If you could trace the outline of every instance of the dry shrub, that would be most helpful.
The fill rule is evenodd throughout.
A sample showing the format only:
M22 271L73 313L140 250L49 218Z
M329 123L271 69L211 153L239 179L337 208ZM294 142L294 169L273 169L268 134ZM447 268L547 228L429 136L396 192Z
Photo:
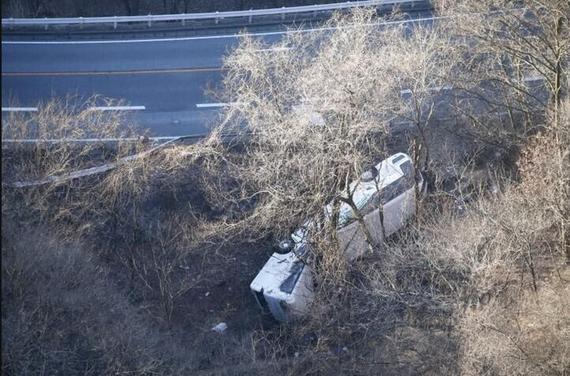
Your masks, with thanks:
M488 294L500 294L514 282L528 275L533 286L550 271L548 266L556 265L567 250L569 186L569 136L570 125L567 115L559 127L553 126L543 134L535 136L524 150L518 162L520 183L505 184L502 192L488 194L467 207L465 215L458 217L440 218L434 226L429 226L423 230L422 238L429 241L422 244L428 260L440 260L460 270L468 284L454 287L454 291L461 291L466 301L476 301ZM568 115L568 100L564 106ZM436 270L442 270L440 265Z
M121 112L111 111L94 111L89 108L99 105L103 102L110 105L118 103L105 98L93 97L85 103L79 103L79 99L54 100L38 106L38 111L30 114L16 113L3 117L2 177L3 213L11 210L11 215L30 222L69 222L69 216L79 216L93 206L89 200L74 200L74 193L81 189L87 191L98 183L98 175L85 178L56 182L53 178L66 176L71 173L117 161L126 155L140 151L144 146L131 138L124 141L110 141L134 136L134 129ZM15 183L32 183L29 187L19 188L14 186Z
M3 182L42 180L50 176L60 175L84 168L90 167L104 161L122 156L132 151L129 147L132 143L116 143L116 148L109 148L107 139L134 137L134 131L123 112L115 111L95 111L90 108L102 105L117 105L122 103L99 97L93 97L81 104L77 98L68 98L64 100L53 100L38 106L38 111L30 113L11 113L2 119L2 139L12 141L3 147L3 158L7 153L8 160L3 160Z
M250 214L237 219L242 221L241 227L253 229L250 233L257 234L273 231L284 237L308 218L318 218L327 203L344 201L350 205L352 195L341 196L369 164L374 164L387 155L386 139L394 120L412 122L421 136L417 138L418 160L428 159L426 129L433 112L437 94L435 88L445 85L457 58L452 52L443 22L428 28L416 24L411 34L407 24L392 22L388 25L380 25L386 21L398 21L399 14L379 19L373 9L358 9L347 15L336 14L326 23L325 28L311 33L290 32L270 50L262 40L244 36L235 50L224 61L225 70L223 100L232 104L224 110L225 121L220 128L225 132L248 131L248 140L240 150L221 150L223 162L217 171L231 176L236 185L213 185L220 202L230 202L236 206L255 206ZM443 60L441 50L447 51Z
M250 145L223 145L215 138L204 144L171 148L124 164L111 171L85 179L21 190L3 187L2 218L33 229L38 225L79 248L41 242L47 248L3 245L3 294L10 303L3 313L3 327L9 334L2 338L8 373L17 368L34 371L47 361L51 369L73 369L86 359L98 359L92 373L109 373L116 370L168 372L157 359L161 357L144 349L145 326L132 329L136 338L121 339L104 330L104 321L112 332L122 332L117 325L139 325L124 319L105 321L124 308L128 318L137 313L115 293L104 299L102 291L112 291L104 278L117 280L131 299L145 307L160 322L170 322L181 297L200 280L200 273L188 275L186 260L194 251L204 254L223 243L239 237L257 240L270 229L289 234L291 225L321 213L323 208L379 151L387 122L409 111L403 106L395 113L383 112L405 87L389 79L381 57L391 39L374 38L369 29L356 33L351 22L371 21L371 13L361 13L345 22L320 57L283 48L265 58L256 51L265 47L248 38L228 63L233 66L229 88L240 88L241 98L230 111L240 121L247 117L255 131ZM507 359L481 353L478 328L494 319L495 329L482 328L499 353L516 355L524 364L511 366L523 373L541 371L554 373L566 366L568 350L554 329L559 323L561 335L567 334L567 313L561 310L567 282L553 273L568 245L568 117L560 126L537 138L521 160L521 184L508 186L496 196L483 197L458 215L451 206L424 216L374 255L347 266L332 236L314 237L318 294L311 316L301 323L248 337L253 342L215 340L194 359L225 374L233 372L223 361L240 363L236 373L263 373L260 367L280 371L289 366L292 374L449 374L508 369ZM89 166L94 162L114 160L123 153L65 142L51 146L16 147L15 155L3 150L3 184L21 179L39 179ZM2 135L6 138L62 138L119 136L119 123L87 113L73 114L49 105L30 120L19 120ZM305 100L325 115L326 125L320 126L289 109ZM72 330L67 332L54 317L68 317L75 306L85 308L71 318ZM303 46L302 36L294 34L282 46ZM105 262L112 272L93 271L94 260ZM548 317L538 331L529 329L541 314ZM374 69L363 73L353 67L369 62ZM432 83L420 80L419 100ZM425 77L426 69L412 70L410 79ZM67 349L67 358L50 353L51 349ZM537 298L552 301L552 305L533 306ZM495 336L496 329L506 332L509 343ZM533 345L551 351L528 354ZM68 263L68 249L81 249ZM94 136L80 126L92 123ZM378 60L366 54L375 46ZM403 29L385 31L401 37ZM554 321L552 312L558 312L560 320ZM244 365L261 358L261 364ZM340 75L330 71L340 65ZM309 72L312 80L301 79Z
M199 146L174 146L119 166L103 176L96 185L79 191L73 201L85 208L91 206L79 216L70 220L84 230L82 235L94 248L94 252L126 271L125 280L137 297L156 306L152 311L153 315L162 321L169 322L178 299L200 281L200 272L196 270L189 271L187 265L188 256L193 252L205 253L205 247L199 247L204 237L199 230L205 226L209 208L203 197L198 184L198 174L195 164L195 155L201 150ZM60 212L65 209L65 205L58 208Z
M568 186L569 157L568 124L565 119L559 128L553 126L549 132L536 136L523 151L519 160L519 181L498 181L495 193L481 191L478 198L468 203L461 188L446 207L433 210L433 202L425 204L417 221L396 237L392 238L376 257L369 257L351 266L337 285L329 283L319 286L319 304L315 306L310 318L295 330L299 335L313 335L316 343L307 346L292 339L301 353L311 353L309 364L311 372L326 374L338 369L349 374L407 374L564 374L568 366L568 347L564 340L568 335L570 315L564 309L568 304L568 267L563 264L567 248ZM436 192L431 198L446 197L447 192ZM460 203L461 211L453 206ZM467 179L470 174L459 174Z
M174 145L144 157L120 165L110 173L105 175L101 182L102 197L109 206L118 205L126 207L133 205L138 206L151 195L155 193L160 194L157 190L159 186L166 192L174 190L177 186L190 184L193 171L191 169L196 155L200 153L197 145L181 146Z
M509 297L508 301L494 299L484 306L476 309L468 309L463 313L459 324L462 337L462 375L565 375L570 367L570 346L568 340L570 336L570 316L567 311L570 304L570 270L567 266L560 274L553 274L540 283L537 291L525 290L518 295Z
M104 101L108 104L117 104L109 100L95 97L80 105L71 99L46 103L30 116L16 115L3 119L3 138L15 141L3 145L2 172L4 206L2 212L33 223L49 223L61 236L72 239L81 239L85 236L100 236L97 232L112 220L117 218L133 222L139 221L139 215L165 201L173 208L176 202L190 198L193 190L191 186L193 157L196 153L193 146L181 147L149 153L154 148L142 138L133 137L135 132L121 112L88 110ZM49 180L54 177L63 177L86 168L107 165L114 166L110 170L75 179ZM44 182L20 188L13 186L14 182ZM178 209L187 209L186 204ZM25 142L35 139L39 142ZM138 158L131 158L136 155L142 156Z
M177 299L200 279L183 269L187 257L195 242L194 225L200 222L200 216L207 208L202 202L193 167L195 157L202 149L199 145L180 146L148 153L151 149L149 144L132 138L110 144L105 139L126 137L129 128L118 112L100 112L83 109L99 104L100 98L95 98L80 107L68 102L49 102L28 118L16 117L6 119L3 137L18 141L37 139L38 143L13 142L3 149L3 172L3 218L30 227L45 227L57 237L71 243L80 242L92 256L104 260L116 276L124 276L127 288L135 288L137 298L142 298L156 306L155 316L169 321ZM47 181L43 184L20 188L11 185L16 181L40 180L56 175L63 175L85 168L123 160L125 156L140 153L141 157L119 163L111 170L77 179L70 179L57 182ZM93 138L95 142L77 142L85 138Z
M499 199L493 202L487 200L480 203L470 217L476 221L472 226L479 234L468 237L465 246L472 249L475 244L469 240L480 236L486 243L477 251L478 257L472 258L470 287L479 297L482 292L490 294L481 304L458 312L458 331L462 338L461 363L462 373L469 375L482 374L497 375L526 374L566 375L570 366L570 350L567 339L570 333L570 316L567 308L570 304L568 256L568 226L570 193L569 186L570 146L569 100L563 104L562 120L558 125L554 123L545 133L535 137L523 152L519 163L521 183L507 189Z
M168 365L163 362L163 356L157 346L158 337L155 329L144 320L139 309L135 308L108 280L108 274L79 243L67 244L48 234L49 229L36 227L25 230L17 230L13 224L2 230L2 343L3 373L12 374L58 373L92 375L122 372L148 373L168 371Z
M25 123L6 123L13 133L5 135L20 140L38 137L42 144L13 143L11 148L3 148L3 164L2 219L15 225L3 231L3 296L8 308L3 311L5 373L36 372L44 367L46 373L81 373L108 374L120 372L174 374L184 369L200 367L191 362L201 356L201 351L191 354L177 342L187 336L186 319L171 323L173 312L182 307L181 298L201 281L200 256L206 256L208 248L196 246L205 238L197 236L197 229L204 228L209 209L199 190L197 164L208 149L200 145L175 145L117 165L114 169L82 178L18 188L11 185L14 181L40 179L118 160L127 155L150 150L150 145L143 142L120 142L109 149L107 142L77 143L76 138L122 137L123 119L112 117L113 127L106 128L102 118L93 118L93 112L75 111L60 103L43 106L33 119L47 124L52 115L54 120L38 134L16 133L14 129L24 132ZM35 237L16 231L17 225L42 234L36 243ZM84 133L76 134L65 131L84 125ZM45 141L60 137L62 142L45 147ZM105 129L103 133L87 133L90 129L94 131ZM160 332L169 327L173 332ZM13 243L20 236L23 242Z

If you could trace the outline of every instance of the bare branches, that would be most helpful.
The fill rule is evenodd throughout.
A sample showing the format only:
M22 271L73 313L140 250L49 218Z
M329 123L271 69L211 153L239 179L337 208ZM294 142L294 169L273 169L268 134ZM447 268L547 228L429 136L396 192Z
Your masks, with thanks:
M421 136L418 141L427 150L427 126L433 113L433 99L449 81L452 68L457 60L443 27L425 27L414 24L411 31L406 24L382 25L373 12L360 10L347 17L334 16L322 30L311 33L290 33L270 49L257 40L245 36L239 47L225 60L224 99L231 104L224 117L229 120L221 129L234 131L242 127L248 131L248 141L234 154L230 149L224 162L224 173L231 175L241 188L227 191L226 199L235 202L244 202L255 196L255 214L259 231L273 227L284 233L307 218L321 216L325 204L338 199L338 192L344 192L348 183L358 178L366 165L384 157L384 144L390 123L395 119L412 118ZM402 95L403 90L411 92L411 97ZM425 152L425 165L430 158Z
M546 107L556 109L551 113L556 119L559 115L558 107L568 91L567 70L570 57L568 40L570 40L570 6L568 2L556 0L527 0L519 2L512 2L500 0L440 2L440 8L445 12L453 15L454 21L453 25L459 34L464 36L464 54L471 57L475 64L471 66L478 72L470 75L472 83L494 80L505 85L517 92L518 101L530 112L539 104L544 112ZM546 88L549 100L543 104L535 98L541 87L528 90L528 81L543 80L542 88Z

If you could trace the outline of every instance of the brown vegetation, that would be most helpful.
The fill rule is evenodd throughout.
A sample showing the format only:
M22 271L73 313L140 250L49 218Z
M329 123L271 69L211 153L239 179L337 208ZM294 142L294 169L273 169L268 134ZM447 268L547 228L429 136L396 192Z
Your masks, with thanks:
M84 374L136 373L236 375L240 374L347 375L407 374L566 375L570 366L568 296L570 192L570 101L548 89L549 97L537 117L501 117L474 104L492 72L460 71L473 63L473 55L453 47L458 35L444 23L432 29L417 28L409 39L402 24L380 29L366 25L376 22L370 12L357 12L349 17L334 17L329 26L342 26L333 33L291 34L270 54L260 42L247 38L227 60L225 84L232 97L222 125L205 141L191 145L175 144L98 174L57 182L48 178L149 150L149 144L137 141L78 143L73 139L122 136L124 119L50 102L30 117L3 118L3 139L38 138L44 142L2 145L2 371L7 374L49 373ZM425 160L433 187L412 224L356 262L346 263L334 238L334 226L311 238L318 293L308 318L281 326L259 315L247 287L272 250L273 241L307 219L321 214L323 205L336 199L370 162L407 148L417 161ZM441 119L438 87L449 84L460 88L456 103L470 104L447 109ZM504 90L497 98L502 109L520 113L512 91ZM490 66L500 51L486 49L477 57ZM249 129L246 140L227 137L245 122ZM209 329L222 320L230 327L222 336ZM45 184L16 188L14 181L45 180ZM515 76L503 75L502 84L520 85ZM402 133L392 131L402 120L411 125ZM475 81L465 86L469 73ZM438 58L445 49L447 59Z

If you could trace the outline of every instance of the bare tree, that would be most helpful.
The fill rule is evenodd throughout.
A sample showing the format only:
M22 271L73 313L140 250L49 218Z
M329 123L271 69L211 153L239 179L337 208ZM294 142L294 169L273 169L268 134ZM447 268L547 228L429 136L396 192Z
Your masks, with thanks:
M454 76L460 57L458 50L450 36L449 27L446 21L441 21L436 25L426 27L413 24L402 23L389 34L385 30L383 37L390 38L383 53L385 68L390 73L390 79L396 82L397 90L391 98L386 98L394 107L394 111L400 118L412 123L416 130L417 136L413 145L413 151L416 167L427 170L430 159L428 136L430 122L434 119L436 111L442 107L440 94L448 92L453 86L455 80Z
M513 113L517 111L526 114L549 107L554 118L554 124L559 123L560 105L568 92L568 76L567 69L570 56L570 33L569 29L570 13L570 2L563 0L526 0L514 2L504 0L460 1L439 1L439 8L446 14L451 16L455 27L463 42L457 44L463 47L466 65L462 72L466 75L465 86L477 87L478 92L490 102L495 101L508 112L510 119L514 118ZM542 96L537 86L547 89L547 97ZM481 82L491 89L482 92ZM532 123L527 115L525 123ZM515 127L516 121L510 120Z
M348 16L335 15L322 30L310 33L291 31L278 43L270 47L258 40L244 35L240 45L225 61L225 101L231 104L225 113L225 121L216 132L228 134L247 129L248 141L241 145L237 153L226 147L222 163L225 174L233 177L235 183L226 190L215 189L216 201L240 203L255 201L255 209L245 221L258 234L274 228L283 235L308 218L323 218L323 207L332 201L333 230L341 203L350 207L366 238L370 249L374 249L376 245L359 212L359 203L354 200L349 182L356 180L369 164L385 157L385 140L390 122L403 116L415 119L423 145L426 141L424 134L431 112L429 101L436 87L444 84L448 64L442 64L442 47L438 41L439 30L417 26L418 37L408 38L406 24L398 22L384 24L369 10L359 10ZM413 101L403 100L401 91L410 88ZM437 65L439 69L430 77L430 69ZM335 236L335 230L329 232L330 238Z
M339 192L346 192L350 182L359 175L365 162L371 158L375 151L381 150L373 139L382 139L387 119L379 110L382 87L376 84L380 79L374 73L379 64L371 54L373 42L368 28L347 29L371 21L371 14L359 13L349 20L334 19L331 23L340 28L337 32L309 34L290 33L277 45L270 49L258 40L245 37L240 46L226 61L227 74L224 83L234 105L228 110L226 130L245 123L251 136L245 148L245 156L232 159L232 172L243 183L239 199L256 198L257 205L252 218L260 228L278 228L284 234L307 218L320 218L323 214L323 208L329 201L340 198ZM349 191L343 200L353 204ZM358 69L362 65L369 69Z

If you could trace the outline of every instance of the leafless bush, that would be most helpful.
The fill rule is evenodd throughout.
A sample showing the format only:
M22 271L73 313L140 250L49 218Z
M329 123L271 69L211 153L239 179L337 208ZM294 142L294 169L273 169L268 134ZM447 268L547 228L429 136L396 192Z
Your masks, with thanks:
M168 371L168 365L163 362L162 355L156 347L158 338L156 331L143 319L139 310L129 304L107 279L107 271L99 267L91 255L83 250L81 244L62 244L56 238L46 235L45 230L37 227L22 231L18 230L12 225L6 225L2 232L2 296L3 302L2 327L2 339L3 373L12 374L42 373L95 374L122 372L127 371L140 373Z
M12 141L3 150L3 182L3 217L33 226L44 226L61 238L71 242L80 241L96 256L125 269L132 282L138 281L139 293L160 306L156 313L168 321L172 312L174 301L197 281L196 276L183 269L188 253L196 243L193 225L197 223L201 210L200 190L191 185L193 172L194 147L190 146L148 155L119 164L110 170L76 179L48 180L52 176L64 175L84 168L115 162L128 155L148 150L149 146L133 138L124 119L119 115L87 110L100 98L95 98L80 108L67 103L55 102L40 106L39 111L28 118L13 117L6 120L3 137ZM13 186L14 181L46 180L42 184L19 187ZM122 139L110 145L106 138ZM92 142L77 141L84 138L96 139ZM29 139L36 139L35 143L21 142Z
M308 346L297 345L304 351L318 351L310 362L312 368L326 373L331 363L353 374L373 374L379 369L388 374L414 373L453 374L508 374L514 372L521 374L563 374L568 366L568 347L563 343L569 329L568 315L564 310L568 286L567 268L564 264L566 249L568 186L568 160L567 123L561 121L563 129L538 136L523 152L519 161L521 174L520 181L498 181L498 191L493 194L482 191L477 199L468 203L462 199L463 211L457 212L452 206L439 211L424 210L420 218L409 230L390 240L376 258L366 258L351 267L350 276L334 290L318 296L324 300L314 308L309 321L299 328L301 333L312 333L318 343ZM466 192L459 190L454 201ZM371 352L366 351L368 343L373 343ZM352 349L358 349L358 356L350 354Z
M36 220L57 217L58 213L49 210L49 205L69 197L69 182L60 185L53 179L76 171L112 162L126 155L137 152L142 145L132 142L108 141L108 139L118 139L134 135L133 128L123 116L116 112L93 111L89 108L107 99L95 97L83 104L78 103L77 98L49 102L39 106L38 111L30 114L13 113L3 118L2 176L3 196L10 205L3 205L3 210L13 210L15 214L20 208L22 214L28 212ZM72 208L66 206L62 213L80 209L79 205ZM25 185L30 184L31 188L16 189L17 184ZM92 178L87 186L94 184ZM73 180L72 184L83 184Z
M534 133L540 124L538 115L550 111L554 117L554 124L558 124L561 104L568 92L568 77L570 22L570 10L568 2L555 0L542 1L528 0L513 2L499 0L473 1L450 1L442 0L437 2L444 14L453 17L452 25L457 36L457 47L463 51L463 67L457 72L456 85L469 93L458 103L457 110L477 123L477 127L484 129L479 135L491 132L500 139L507 140L506 134L510 134L510 139ZM484 118L495 112L492 122L486 122ZM497 121L502 124L497 133ZM483 117L476 115L483 113Z
M537 291L525 290L513 296L507 301L493 300L479 309L468 309L461 314L460 331L464 339L462 347L462 374L469 375L510 375L514 374L529 375L535 374L552 375L565 375L570 365L570 349L567 339L570 334L570 317L566 309L570 303L569 277L568 268L565 268L563 274L549 276L539 287Z
M90 127L97 131L99 118L68 109L51 107L55 120L66 120L51 123L53 127L40 135L40 142L61 136L63 141L43 150L41 144L13 144L14 148L3 148L4 163L3 178L3 221L50 234L58 241L42 241L48 250L38 258L42 247L33 245L33 237L23 236L23 244L17 243L18 251L30 243L31 257L22 259L28 252L4 251L4 245L21 235L13 226L3 234L3 287L15 283L14 291L22 290L27 286L37 287L34 278L55 296L47 309L24 306L21 315L2 322L13 337L6 336L11 342L3 342L3 351L10 356L9 373L21 368L35 373L44 363L48 373L62 368L72 372L78 364L93 366L93 375L125 371L142 373L176 373L176 367L195 369L187 353L177 346L184 333L158 333L159 329L181 324L171 322L173 312L180 308L182 297L187 305L187 292L201 282L200 257L206 257L208 249L199 246L205 237L199 236L196 230L205 226L208 208L200 193L195 162L209 150L201 145L179 146L161 150L117 165L112 169L78 179L66 179L22 187L12 186L14 181L42 178L115 161L125 155L150 150L146 144L138 143L133 147L123 147L122 142L109 149L104 141L93 144L73 143L77 137L121 137L122 119L112 117L115 127L103 134L86 134ZM66 329L57 317L70 310L71 302L57 300L77 295L93 310L97 307L97 315L84 311ZM23 327L27 319L41 323L44 318L49 320L45 336L34 338L35 326ZM24 130L24 123L9 123L10 137L20 140L39 136L14 132ZM58 254L68 255L68 249L79 249L72 265L67 265ZM30 350L54 358L54 362L25 358ZM58 127L84 126L83 121L95 121L71 135ZM69 358L60 357L65 363L57 363L51 347L57 351L68 351ZM123 304L132 316L132 323L115 316L121 312ZM82 269L83 262L98 269L103 264L107 271L94 273ZM33 291L26 294L33 304L40 294ZM10 298L8 305L17 312L19 303ZM41 109L41 121L49 122L49 114ZM120 338L121 326L133 332ZM42 149L42 158L34 159L36 151ZM165 345L171 355L166 356L161 352ZM57 332L65 336L60 344ZM113 325L103 323L114 317ZM154 341L165 341L158 348ZM76 279L85 272L84 281Z
M11 113L3 118L2 136L4 141L3 154L9 152L8 158L3 165L3 182L7 183L17 177L20 181L41 180L52 175L57 175L91 166L104 161L110 151L105 148L109 143L106 139L133 137L134 132L124 115L115 111L95 111L90 108L101 104L101 101L112 104L111 100L95 97L81 103L75 98L51 101L39 106L38 112L26 113ZM115 154L119 156L128 152L129 143L117 142ZM29 157L18 158L21 154Z
M291 32L270 49L259 40L245 36L236 50L226 58L223 100L232 104L224 114L224 122L217 130L220 134L239 133L246 127L247 141L238 146L220 142L219 156L207 166L217 172L211 181L205 181L211 201L239 209L250 207L232 220L228 227L246 229L239 234L255 238L270 232L284 236L308 218L322 219L324 206L332 201L333 212L343 203L356 208L348 183L357 179L367 166L386 156L385 142L392 121L401 118L412 120L419 134L416 144L417 161L426 166L429 156L425 133L434 107L433 98L445 83L455 61L449 53L444 60L441 53L449 43L442 26L429 29L416 26L410 37L406 25L398 22L383 25L370 10L359 10L346 17L335 15L321 32L307 33ZM312 247L325 251L317 257L325 257L327 252L333 255L329 265L340 264L338 254L329 246L334 246L334 225L325 228L321 238L329 247ZM355 214L365 234L369 233L356 210ZM372 238L366 235L370 250L377 247Z

